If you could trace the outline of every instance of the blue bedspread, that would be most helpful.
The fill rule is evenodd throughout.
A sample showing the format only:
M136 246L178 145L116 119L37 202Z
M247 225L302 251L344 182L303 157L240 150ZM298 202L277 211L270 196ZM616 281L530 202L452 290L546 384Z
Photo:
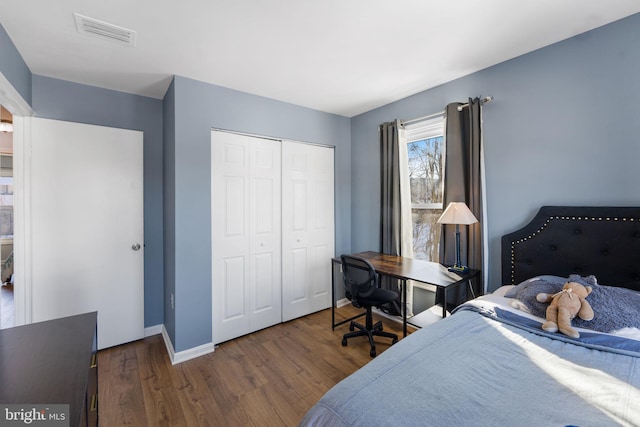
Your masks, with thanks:
M558 334L547 334L528 319L490 307L468 304L448 318L414 333L387 350L364 367L332 388L304 417L300 426L579 426L640 425L640 341L596 337L582 337L582 341L572 340Z

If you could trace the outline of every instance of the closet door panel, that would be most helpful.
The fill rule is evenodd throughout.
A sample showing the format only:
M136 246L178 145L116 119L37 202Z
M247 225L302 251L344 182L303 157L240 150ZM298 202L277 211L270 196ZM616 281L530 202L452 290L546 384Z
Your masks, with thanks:
M334 154L333 148L283 141L283 210L282 214L283 234L283 321L289 320L330 307L331 301L331 280L329 264L334 252Z
M250 145L248 141L235 135L229 135L227 139L213 141L211 152L212 158L212 266L213 329L214 342L218 343L251 332L251 319L249 315L251 308L248 293L251 261L250 256L249 212L250 200L250 170L249 155Z
M281 322L281 166L281 147L279 141L248 137L250 141L251 185L251 197L252 201L250 209L251 239L251 255L253 259L252 277L251 284L252 294L251 311L252 325L251 330L255 331Z
M263 254L257 254L254 258L254 265L252 271L254 277L253 281L256 285L254 288L254 305L253 312L258 313L267 310L272 310L274 307L274 295L273 288L281 283L274 283L274 275L273 267L274 263L272 254L268 253Z
M308 209L308 199L307 182L302 178L300 179L293 179L291 183L291 189L292 187L291 196L292 200L291 213L292 218L291 225L291 230L303 233L307 231ZM294 170L291 175L304 177L303 173Z
M308 280L307 269L307 252L305 248L296 248L290 251L289 257L286 263L291 274L290 275L291 281L288 285L285 294L290 296L289 299L292 304L306 301L307 297L307 285L306 281Z
M245 317L245 300L246 284L243 278L245 271L245 257L228 257L223 260L224 266L223 294L224 304L224 308L223 321L230 321Z
M321 245L312 248L312 253L311 257L314 261L311 266L309 272L311 279L312 289L314 298L319 298L326 297L330 289L328 291L326 284L331 282L331 269L327 269L325 265L323 265L322 260L333 259L334 250L332 246L330 249L327 245Z
M280 196L281 192L280 149L279 142L235 134L213 131L212 136L212 184L212 309L213 343L219 343L281 322L281 255Z

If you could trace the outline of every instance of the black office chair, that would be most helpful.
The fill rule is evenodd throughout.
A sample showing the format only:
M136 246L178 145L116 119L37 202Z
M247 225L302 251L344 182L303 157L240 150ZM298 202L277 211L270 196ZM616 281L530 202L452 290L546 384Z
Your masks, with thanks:
M393 338L392 345L398 341L398 335L383 331L382 321L378 321L374 326L372 315L372 307L378 307L398 299L398 294L394 291L378 288L378 275L371 263L365 259L348 255L341 255L342 268L346 297L351 301L353 306L366 309L366 325L362 325L352 320L349 327L349 331L359 330L343 335L342 346L347 346L347 339L359 336L368 336L371 348L370 353L371 357L377 356L373 336L379 336Z

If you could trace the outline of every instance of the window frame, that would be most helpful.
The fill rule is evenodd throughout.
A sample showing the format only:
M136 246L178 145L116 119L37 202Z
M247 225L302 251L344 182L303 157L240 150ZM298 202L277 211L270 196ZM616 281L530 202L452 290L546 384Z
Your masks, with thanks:
M446 178L445 174L446 154L445 125L444 113L424 120L403 125L400 134L400 147L401 208L403 219L402 224L403 246L403 253L413 257L414 253L413 248L414 244L413 233L414 225L412 215L413 209L444 209L444 201L440 202L424 203L413 203L411 199L411 186L409 172L409 144L419 141L433 138L442 137L442 152L441 167L442 175L440 192L444 195L444 191ZM438 261L432 259L429 261Z

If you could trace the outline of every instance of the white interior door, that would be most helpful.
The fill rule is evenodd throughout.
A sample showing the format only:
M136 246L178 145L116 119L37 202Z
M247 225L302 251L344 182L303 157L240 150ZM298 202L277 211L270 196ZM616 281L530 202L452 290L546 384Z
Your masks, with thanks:
M280 142L276 141L224 132L213 131L211 155L212 223L212 273L213 343L219 343L281 322L281 161Z
M143 187L143 132L34 118L31 122L31 170L30 181L31 228L32 321L37 322L92 311L98 311L98 347L104 348L143 338L144 334L144 284Z
M283 313L283 321L287 321L331 306L331 259L334 255L334 148L284 141L282 147L282 174L283 186L282 219L283 228L282 239L283 267L282 271Z

